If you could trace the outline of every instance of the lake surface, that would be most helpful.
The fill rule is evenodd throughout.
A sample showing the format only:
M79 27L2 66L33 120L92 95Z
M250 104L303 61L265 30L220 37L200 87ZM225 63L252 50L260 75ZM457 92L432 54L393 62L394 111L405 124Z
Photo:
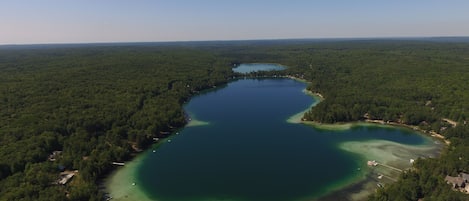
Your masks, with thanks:
M281 65L275 64L264 64L258 63L260 64L241 64L235 68L233 68L233 71L239 73L247 73L261 71L276 71L285 70L285 67Z
M371 143L377 140L415 146L429 146L433 143L430 139L405 129L367 126L358 126L348 130L334 131L317 129L307 125L288 123L287 119L311 106L316 100L303 92L307 84L290 79L280 78L276 79L249 79L232 81L224 87L192 98L185 108L192 118L209 123L202 126L191 126L185 128L142 156L141 163L136 170L137 185L151 200L172 201L226 200L246 201L309 200L323 196L364 178L367 173L366 156L340 147L346 142ZM402 160L409 161L408 157Z

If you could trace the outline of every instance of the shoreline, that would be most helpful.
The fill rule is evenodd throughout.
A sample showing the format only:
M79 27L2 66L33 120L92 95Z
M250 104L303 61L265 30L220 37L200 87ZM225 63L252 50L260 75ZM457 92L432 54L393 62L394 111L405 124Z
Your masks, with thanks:
M115 169L103 182L104 182L106 192L112 197L112 200L119 201L133 201L137 200L142 201L154 201L148 197L143 190L139 188L139 184L138 179L136 173L139 166L143 160L145 155L144 154L140 154L124 164L126 165Z
M137 174L138 174L137 170L145 158L146 154L151 150L156 150L161 144L166 142L171 139L173 133L166 138L160 140L155 143L149 147L143 152L139 153L128 161L126 161L124 166L119 167L115 169L106 177L101 181L104 185L104 192L109 194L112 198L112 200L121 201L157 201L152 199L146 194L144 190L139 187L139 182ZM209 125L210 122L201 121L193 118L188 117L186 125L182 128L188 127L192 127Z
M308 90L306 88L302 91L306 94L311 96L316 102L314 103L306 109L288 118L286 122L293 123L299 123L312 126L319 129L332 130L346 130L356 126L371 126L394 127L402 127L411 129L420 133L423 135L435 138L444 142L448 145L450 144L450 141L446 139L443 135L434 131L430 131L424 130L416 126L397 122L380 120L381 119L371 119L367 118L363 121L342 122L334 123L322 123L315 121L307 121L302 118L305 112L311 110L314 106L318 104L325 99L321 93ZM298 82L309 83L307 80L293 76L289 75L284 77L300 81ZM458 123L446 118L440 119L449 123L454 127Z
M373 141L357 142L348 142L340 144L338 148L351 153L359 155L364 161L369 160L373 160L374 152L384 152L378 147L397 147L393 152L399 152L401 157L390 156L378 157L387 159L380 162L386 166L397 166L403 169L412 168L412 162L408 163L406 167L402 160L404 155L412 160L421 156L414 155L414 158L410 158L411 153L415 154L419 152L430 153L428 157L439 157L442 146L433 147L427 144L414 146L405 145L389 141L377 140ZM359 201L366 200L370 194L376 191L378 183L386 183L395 182L402 173L398 173L384 170L378 170L375 168L361 171L366 171L362 177L356 177L347 181L341 186L329 193L316 199L321 201L344 200ZM321 94L304 89L303 92L308 95L312 96L315 102L305 110L293 115L287 119L287 123L294 123L308 125L318 129L337 131L347 130L359 126L387 127L388 128L404 128L412 130L417 133L430 139L434 139L445 142L445 146L451 143L442 135L434 131L427 131L422 129L417 126L409 125L401 123L381 120L377 119L367 119L360 121L337 123L330 124L313 121L307 121L303 119L303 114L325 99ZM306 80L292 76L285 77L309 84ZM347 147L347 143L356 143L357 145ZM377 178L380 176L386 178L382 180ZM383 153L393 153L388 150ZM446 118L441 120L449 122ZM367 149L361 149L361 147L367 147ZM376 147L369 148L374 145ZM386 180L388 182L382 182Z

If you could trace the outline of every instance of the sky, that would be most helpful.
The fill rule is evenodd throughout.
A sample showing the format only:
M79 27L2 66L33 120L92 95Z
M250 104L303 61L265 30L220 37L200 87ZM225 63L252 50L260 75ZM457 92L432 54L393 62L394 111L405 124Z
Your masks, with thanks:
M469 0L464 0L0 0L0 44L84 43L107 42L147 42L170 41L233 40L314 38L351 38L374 37L417 37L440 36L469 36Z

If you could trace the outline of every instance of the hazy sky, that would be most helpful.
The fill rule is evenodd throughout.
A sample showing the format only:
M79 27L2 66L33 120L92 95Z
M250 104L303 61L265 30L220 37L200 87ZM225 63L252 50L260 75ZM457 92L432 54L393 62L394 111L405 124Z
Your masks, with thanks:
M0 44L64 43L103 42L183 41L192 40L227 40L250 39L307 38L364 37L448 36L469 36L469 0L0 0Z

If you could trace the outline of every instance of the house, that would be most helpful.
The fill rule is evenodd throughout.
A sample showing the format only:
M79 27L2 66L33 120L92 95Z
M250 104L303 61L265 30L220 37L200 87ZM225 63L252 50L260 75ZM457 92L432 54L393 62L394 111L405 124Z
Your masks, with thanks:
M60 175L58 181L57 179L57 184L64 185L68 183L75 175L75 172L62 172Z
M463 188L465 187L465 183L462 177L459 176L455 177L454 177L447 175L445 178L445 180L447 183L452 185L454 189L455 188L459 188L461 187Z
M58 159L60 155L61 155L62 151L54 151L49 155L48 160L51 161L56 161L57 157Z
M59 174L59 178L56 180L55 184L66 185L78 172L78 170L73 170L75 171L64 171Z

